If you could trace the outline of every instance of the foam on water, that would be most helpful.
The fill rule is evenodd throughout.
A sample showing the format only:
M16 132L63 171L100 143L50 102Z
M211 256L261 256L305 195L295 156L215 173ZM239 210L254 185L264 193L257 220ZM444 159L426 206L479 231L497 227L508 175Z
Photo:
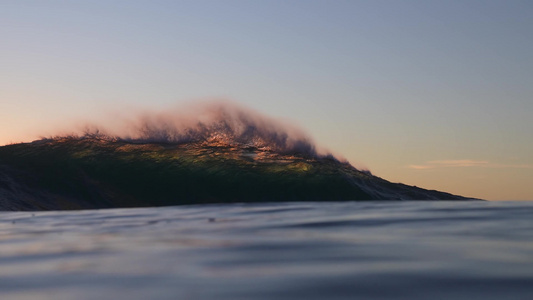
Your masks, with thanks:
M533 299L533 202L345 202L341 203L296 203L207 205L155 208L49 212L0 212L0 292L3 299L213 299L378 299Z

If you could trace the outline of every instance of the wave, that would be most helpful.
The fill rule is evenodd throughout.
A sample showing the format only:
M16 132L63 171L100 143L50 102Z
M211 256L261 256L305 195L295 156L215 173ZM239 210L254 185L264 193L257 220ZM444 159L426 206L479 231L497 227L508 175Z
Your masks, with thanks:
M466 199L459 196L389 182L329 155L318 153L315 144L301 129L284 121L264 116L252 110L228 101L216 101L164 111L144 111L114 118L112 122L86 123L81 131L26 143L0 147L0 210L40 210L160 206L207 203L304 201L393 200L418 199Z
M320 201L436 199L466 199L459 196L389 182L327 156L310 156L300 153L287 154L245 145L209 144L202 142L192 142L179 144L130 142L129 141L86 137L80 138L68 137L0 147L0 210L50 210L161 206L210 203Z
M120 140L138 143L163 143L180 144L196 142L210 144L243 145L266 149L283 153L301 153L311 156L318 156L317 148L311 138L301 129L286 121L265 116L253 110L230 101L210 101L163 111L151 111L145 110L132 115L118 114L112 122L88 123L83 125L81 132L70 134L71 136L97 138L112 140ZM55 136L60 139L63 136Z

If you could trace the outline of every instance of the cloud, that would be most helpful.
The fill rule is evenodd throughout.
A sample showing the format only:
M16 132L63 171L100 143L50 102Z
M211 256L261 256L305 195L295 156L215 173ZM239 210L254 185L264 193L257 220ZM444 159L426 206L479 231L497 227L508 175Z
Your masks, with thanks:
M533 169L533 164L493 164L489 167L498 168L509 168L526 169Z
M408 168L413 169L419 170L430 169L435 168L434 166L426 165L409 165Z
M499 164L488 162L490 161L478 160L463 159L461 160L439 160L429 161L424 164L418 165L409 165L408 168L418 170L445 168L472 167L495 168L512 168L529 169L533 169L533 164Z
M488 161L484 161L472 160L464 159L462 160L445 160L429 161L428 163L432 165L450 167L463 167L480 166L484 166L490 163Z

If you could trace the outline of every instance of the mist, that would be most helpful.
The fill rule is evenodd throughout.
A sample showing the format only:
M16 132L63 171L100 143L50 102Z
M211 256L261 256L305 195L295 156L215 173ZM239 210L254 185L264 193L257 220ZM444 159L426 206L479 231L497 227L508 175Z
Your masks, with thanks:
M224 100L208 101L185 105L180 105L160 110L148 109L134 109L123 111L117 110L107 114L107 117L98 118L98 121L90 120L78 122L72 131L60 130L48 136L48 138L65 136L92 137L127 141L138 143L166 143L179 144L195 142L213 144L237 145L250 146L285 153L300 153L312 156L319 156L332 155L323 150L318 151L315 142L299 127L286 120L269 117L235 102Z

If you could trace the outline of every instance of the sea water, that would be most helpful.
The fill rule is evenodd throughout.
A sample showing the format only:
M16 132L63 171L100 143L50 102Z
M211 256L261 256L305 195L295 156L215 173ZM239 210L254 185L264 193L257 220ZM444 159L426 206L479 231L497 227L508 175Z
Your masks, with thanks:
M347 202L203 205L151 208L40 212L0 212L0 299L329 299L533 299L533 202L419 202Z

